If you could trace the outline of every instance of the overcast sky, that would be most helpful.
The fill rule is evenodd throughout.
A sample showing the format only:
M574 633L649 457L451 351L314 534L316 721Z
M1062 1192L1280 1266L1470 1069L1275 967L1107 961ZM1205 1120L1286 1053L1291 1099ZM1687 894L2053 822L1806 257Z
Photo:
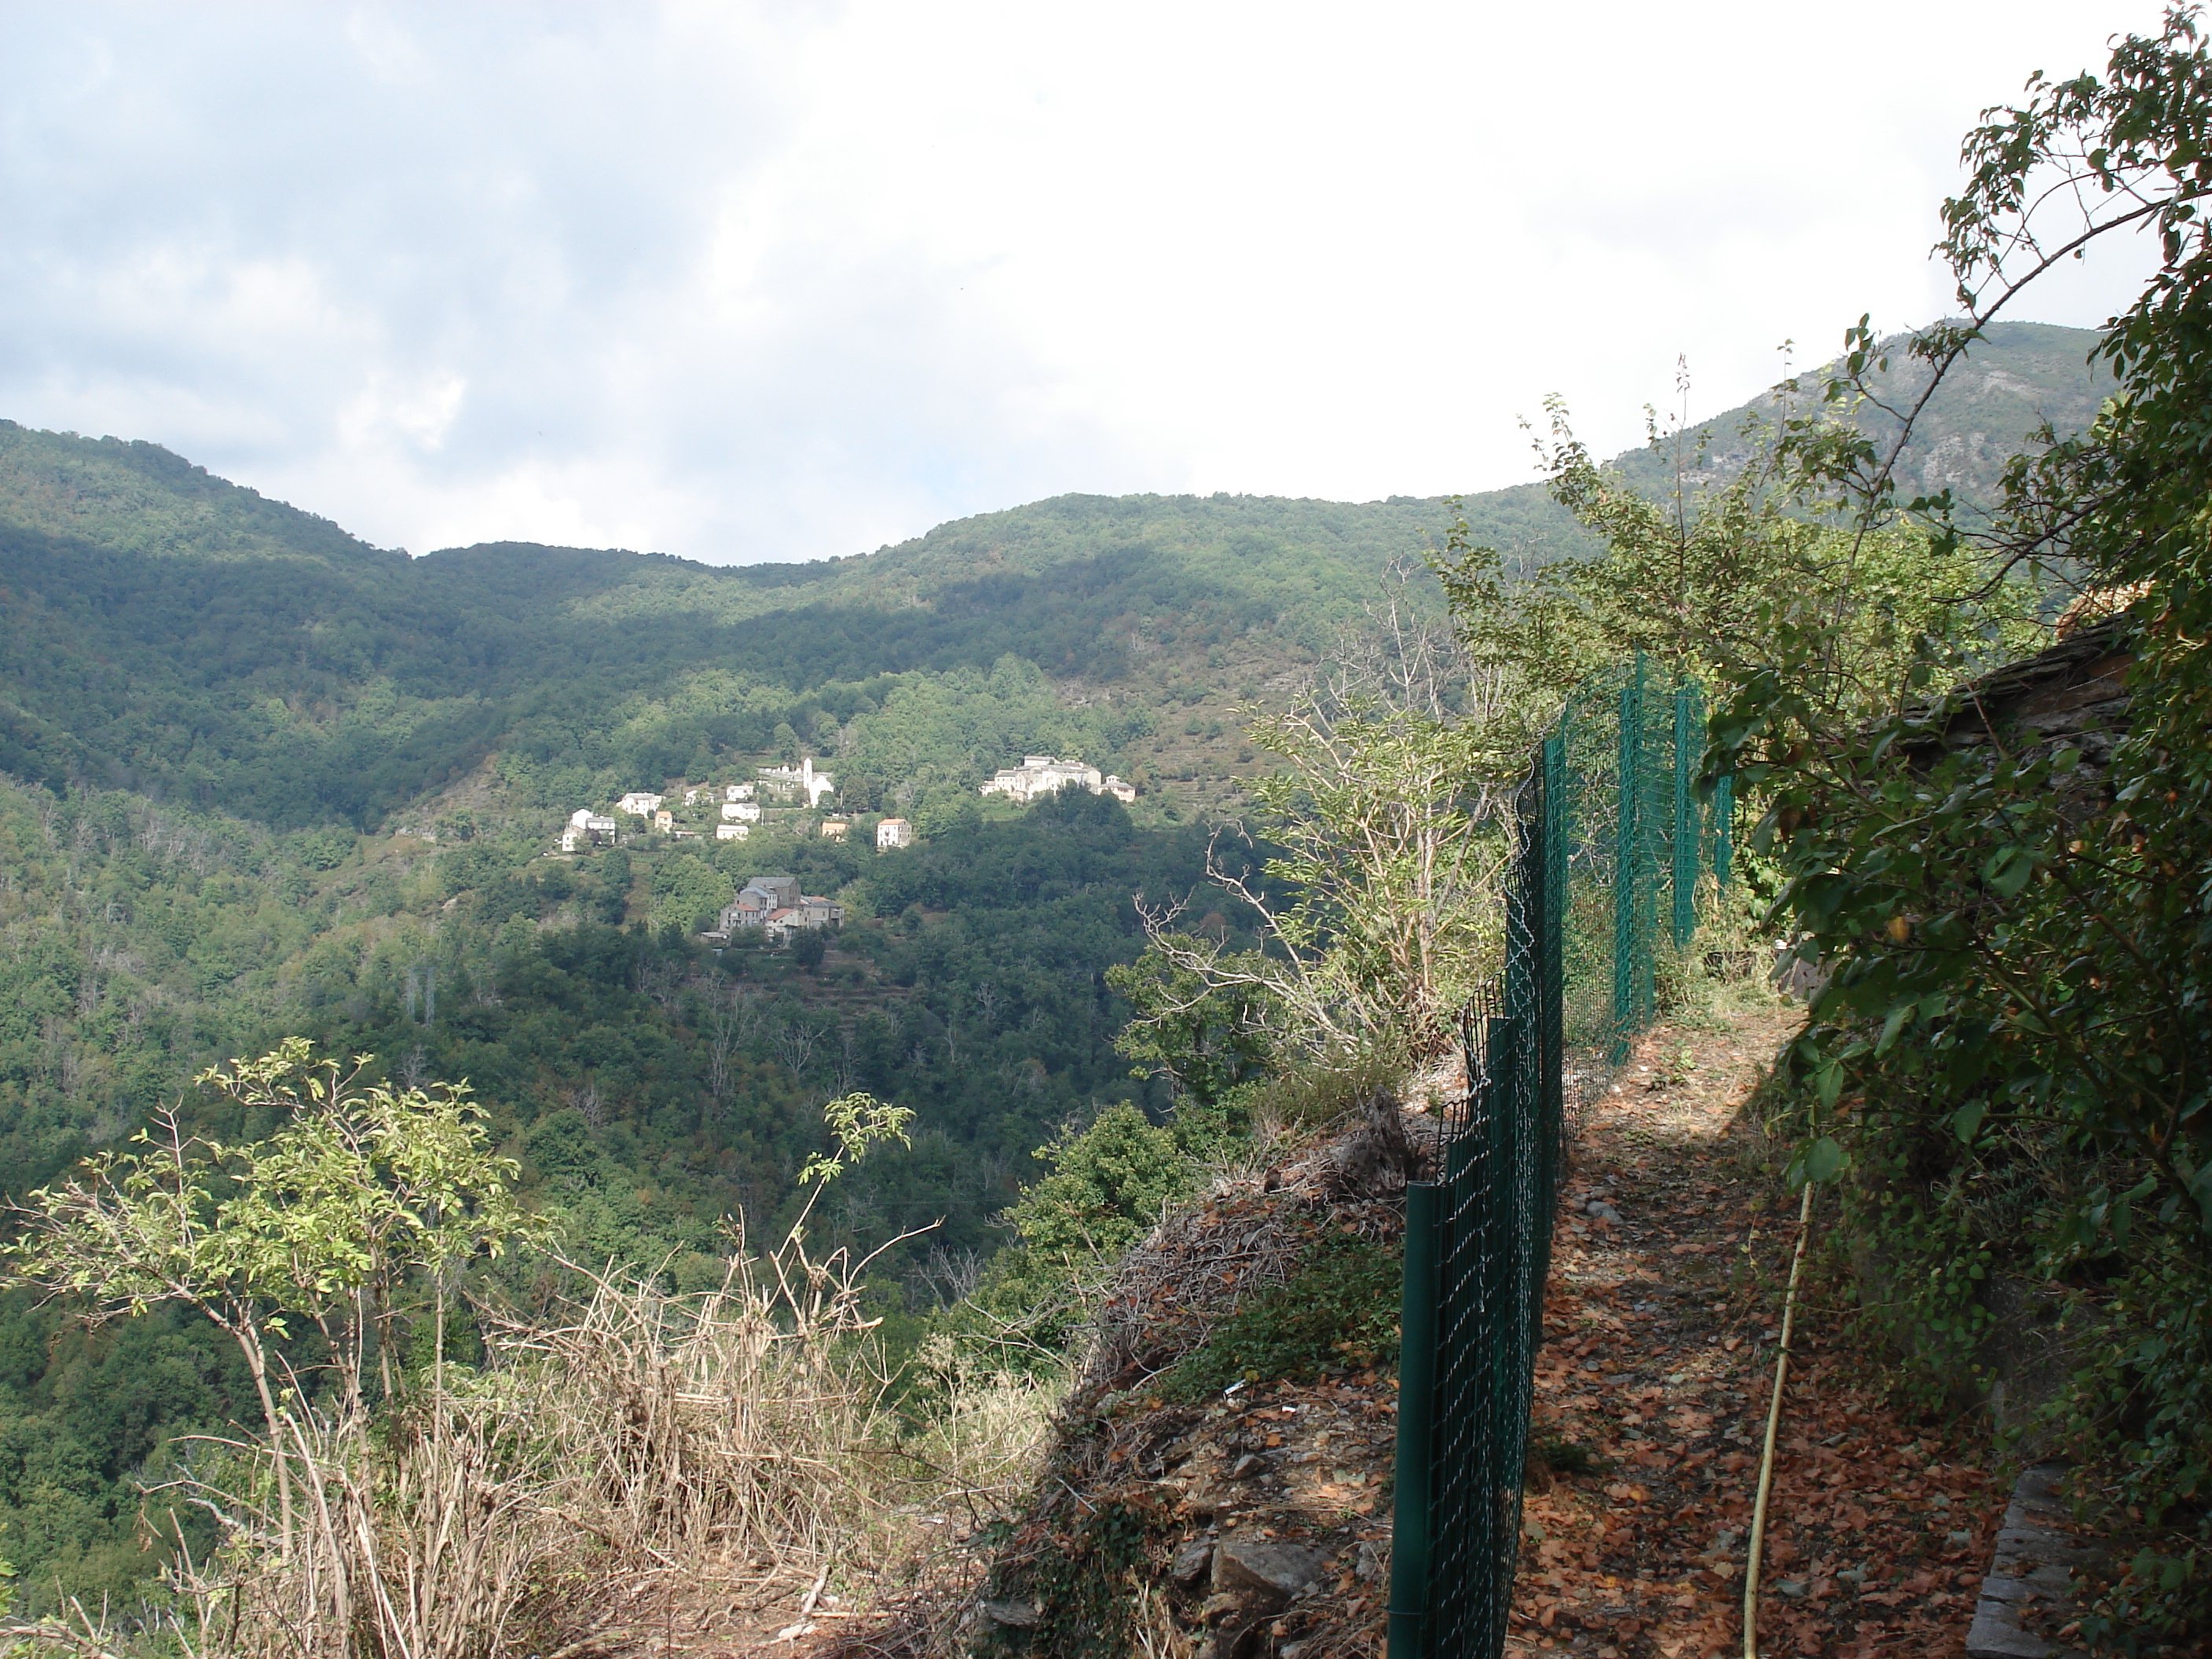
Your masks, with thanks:
M1893 327L1943 314L1950 287L1927 257L1963 130L2033 70L2100 67L2112 31L2155 26L2154 3L1862 0L1849 7L1778 4L1090 4L899 0L838 4L114 5L0 1L0 415L32 425L149 439L389 546L516 538L667 551L723 563L872 550L948 519L1069 491L1239 491L1350 499L1486 489L1532 476L1522 417L1558 392L1601 449L1629 444L1687 356L1698 415L1732 406L1777 377L1784 339L1817 362L1863 310ZM2086 325L2125 297L2126 272L2089 269L2023 314Z

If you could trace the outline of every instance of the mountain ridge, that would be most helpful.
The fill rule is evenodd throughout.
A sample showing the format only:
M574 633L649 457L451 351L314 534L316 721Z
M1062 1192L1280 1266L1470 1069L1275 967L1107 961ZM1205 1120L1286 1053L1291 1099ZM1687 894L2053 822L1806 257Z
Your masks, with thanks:
M829 753L902 684L1016 659L1032 663L1071 699L1141 707L1151 733L1092 757L1202 806L1234 793L1234 706L1305 672L1373 601L1393 565L1410 565L1420 603L1442 599L1419 562L1449 532L1452 500L1398 495L1362 504L1264 495L1066 495L948 522L877 551L808 562L717 566L660 554L496 541L413 556L374 547L329 520L224 480L154 443L46 433L0 421L0 769L60 787L83 778L285 824L380 822L409 801L520 745L574 790L630 769L629 786L683 771L700 750L765 750L781 728ZM2091 331L2008 323L1934 403L1907 465L1971 497L1992 491L2000 465L2043 414L2077 425L2094 411L2100 385L2085 366ZM1577 556L1595 544L1534 481L1461 499L1471 535L1525 563ZM1724 477L1732 429L1776 404L1772 392L1689 428L1710 453L1684 476L1693 489ZM1671 486L1670 456L1647 447L1611 464L1644 488ZM684 726L684 738L623 752L617 728L638 729L640 698L647 725ZM677 709L687 699L757 708L720 721ZM1913 365L1898 362L1891 380L1909 392Z

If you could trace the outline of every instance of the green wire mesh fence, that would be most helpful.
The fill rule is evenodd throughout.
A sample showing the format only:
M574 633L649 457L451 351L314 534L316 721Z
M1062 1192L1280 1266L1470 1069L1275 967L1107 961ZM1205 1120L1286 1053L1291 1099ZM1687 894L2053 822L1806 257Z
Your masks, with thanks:
M1518 1545L1534 1370L1568 1113L1601 1093L1656 1011L1660 952L1688 951L1702 910L1729 879L1732 794L1725 780L1702 802L1694 786L1706 721L1696 684L1664 680L1643 655L1579 687L1535 758L1515 802L1515 855L1507 892L1505 970L1465 1014L1467 1094L1439 1126L1434 1179L1407 1188L1389 1659L1493 1659L1504 1650Z

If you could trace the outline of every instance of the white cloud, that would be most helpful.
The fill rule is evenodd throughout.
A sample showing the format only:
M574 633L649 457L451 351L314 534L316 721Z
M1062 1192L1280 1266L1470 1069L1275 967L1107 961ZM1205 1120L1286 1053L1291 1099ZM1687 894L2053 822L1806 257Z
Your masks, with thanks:
M2062 73L2100 60L2110 32L2155 22L2153 4L2015 3L1994 31L1986 7L1875 0L1849 11L1744 3L1672 9L1125 3L1107 10L972 0L860 0L839 7L9 7L0 64L1 413L27 422L148 437L391 545L510 538L653 547L718 561L817 556L899 539L942 519L1065 490L1228 489L1355 497L1486 487L1528 476L1516 418L1560 392L1601 447L1631 443L1686 353L1707 411L1771 380L1785 337L1815 358L1863 309L1899 325L1943 312L1948 284L1925 257L1964 127L2039 66ZM2123 295L2124 273L2080 271L2035 315L2091 323Z

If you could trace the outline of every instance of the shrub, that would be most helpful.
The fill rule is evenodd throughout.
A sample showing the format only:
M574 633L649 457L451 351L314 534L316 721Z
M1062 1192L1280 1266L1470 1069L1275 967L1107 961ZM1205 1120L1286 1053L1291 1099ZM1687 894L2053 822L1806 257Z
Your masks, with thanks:
M1255 1383L1306 1380L1325 1370L1396 1364L1402 1251L1395 1243L1386 1247L1346 1231L1322 1232L1309 1244L1290 1279L1249 1298L1162 1379L1158 1391L1167 1400L1194 1403L1241 1381Z

